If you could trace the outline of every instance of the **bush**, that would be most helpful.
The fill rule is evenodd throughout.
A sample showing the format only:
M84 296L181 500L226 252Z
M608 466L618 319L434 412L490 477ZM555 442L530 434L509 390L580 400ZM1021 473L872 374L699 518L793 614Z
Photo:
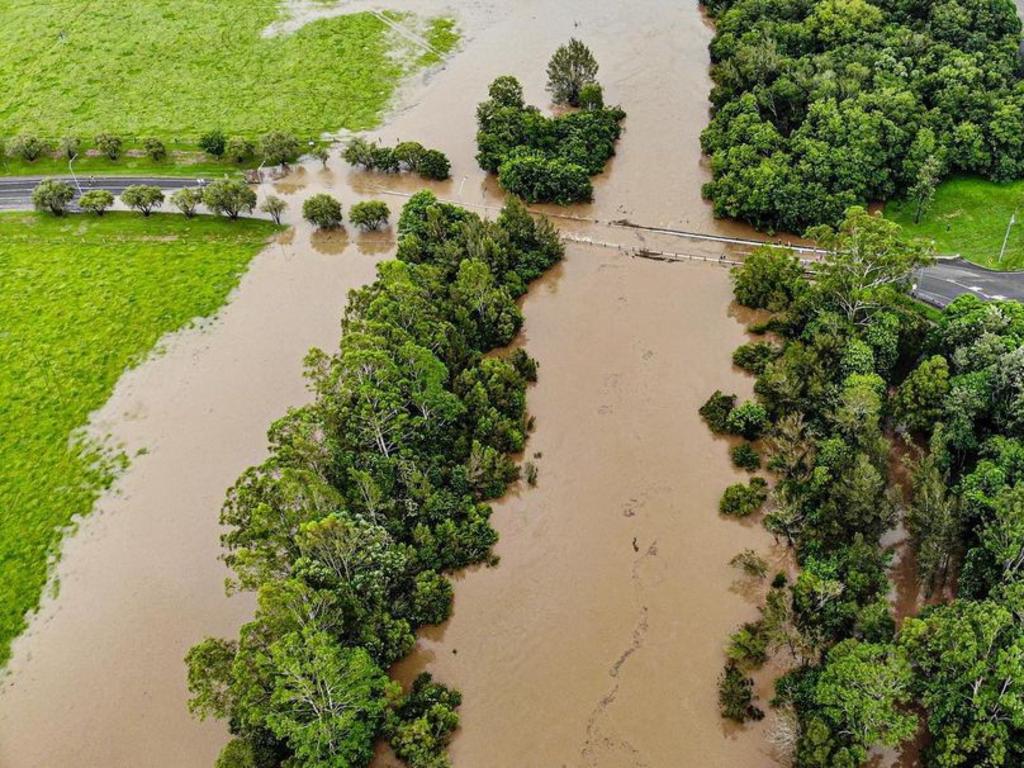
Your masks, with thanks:
M196 209L203 199L202 190L195 188L185 188L175 191L170 197L170 201L186 218L190 218L195 215Z
M199 140L199 144L200 148L210 155L219 158L224 154L226 146L226 139L224 133L219 130L213 130L203 135Z
M602 86L596 82L586 84L581 88L579 97L580 107L586 110L599 110L605 108Z
M758 477L753 477L748 484L739 483L731 485L725 490L719 504L719 511L724 515L734 517L746 517L758 511L763 505L767 499L768 492L766 480Z
M749 442L745 442L730 448L730 455L733 464L738 468L753 472L757 470L761 467L761 457L755 448Z
M222 154L224 158L232 162L240 164L248 162L254 158L256 150L255 146L251 141L239 136L232 136L225 144L222 150Z
M111 134L103 133L96 136L95 141L96 146L109 160L116 160L121 156L123 149L123 143L121 137Z
M743 344L734 351L732 358L734 365L752 374L759 375L764 372L768 363L777 358L781 353L780 347L768 342L759 341Z
M167 155L167 151L163 142L157 138L153 137L149 137L144 140L144 150L148 158L154 161L159 161L165 159Z
M765 577L768 569L768 565L765 560L761 557L752 549L745 549L730 560L730 565L739 568L748 576L760 579Z
M260 206L260 210L270 215L276 224L280 224L282 215L287 208L287 203L280 197L273 195L268 195Z
M598 69L598 64L589 48L577 39L570 39L569 43L558 48L547 66L548 82L547 87L555 104L567 104L575 107L581 105L581 92L586 85L594 83Z
M121 194L122 203L139 212L148 217L153 210L160 207L164 201L164 195L160 188L152 185L130 185Z
M69 204L74 197L74 189L68 183L54 179L47 179L40 182L33 190L31 197L35 210L47 211L56 216L61 216L66 212Z
M20 135L11 140L8 146L7 151L8 155L16 159L28 162L34 162L47 151L48 145L41 139L35 136L29 135Z
M349 219L352 224L364 230L375 230L387 224L391 212L385 202L376 200L358 202L350 207Z
M735 405L737 395L727 395L718 390L698 409L700 415L714 433L719 434L726 433L728 428L728 418Z
M498 173L500 183L504 189L527 202L552 202L562 205L593 200L593 188L587 171L580 166L558 158L547 158L532 153L511 158L502 164Z
M81 147L81 138L74 136L64 136L60 141L58 145L58 149L60 157L67 160L71 160L79 154Z
M718 698L721 715L740 724L748 720L761 720L764 716L764 712L753 704L753 680L742 673L735 663L731 662L726 664L718 683Z
M91 212L98 216L102 216L104 212L112 206L114 202L114 197L112 193L106 190L98 189L93 189L82 194L78 201L78 206L83 210Z
M304 219L321 229L329 229L339 227L343 218L341 204L337 199L326 193L318 193L304 201L302 211Z
M298 158L300 151L298 139L293 134L277 131L265 133L259 140L259 153L263 161L269 165L287 165Z
M374 145L362 138L357 137L351 140L344 150L342 154L343 159L351 165L363 167L368 170L372 169Z
M416 169L420 176L426 179L433 180L445 180L449 178L451 166L450 162L446 155L438 150L434 149L428 149L422 153L417 164Z
M779 248L765 247L755 250L742 264L731 271L736 300L744 306L757 309L767 309L771 311L781 311L789 307L793 300L805 290L808 284L798 258L790 252Z
M211 212L226 216L231 219L237 219L241 211L245 210L252 211L256 204L256 193L244 182L237 180L220 179L211 183L203 190L202 195L203 202Z
M761 667L768 659L768 637L762 621L745 623L741 628L732 634L726 652L727 656L738 666L747 669Z
M403 170L412 171L417 170L419 162L426 149L420 143L413 141L406 141L398 144L394 150L394 156L399 163Z
M726 419L726 427L728 432L753 440L758 438L763 432L767 424L767 412L763 405L755 401L746 401L731 410Z
M398 158L395 153L394 149L380 146L372 146L370 150L370 162L368 167L382 173L397 173L400 169L400 164Z

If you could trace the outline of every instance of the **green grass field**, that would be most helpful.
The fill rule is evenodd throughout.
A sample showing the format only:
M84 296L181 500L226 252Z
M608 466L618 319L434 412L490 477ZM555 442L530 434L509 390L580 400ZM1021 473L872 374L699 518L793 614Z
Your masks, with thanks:
M388 104L400 79L415 69L438 62L439 54L411 43L370 12L313 20L291 33L263 37L262 32L282 16L279 1L143 0L109 3L74 0L17 0L0 4L0 92L0 135L29 133L52 139L71 134L90 139L100 132L118 133L129 143L151 134L174 144L193 142L210 128L251 138L269 130L287 130L308 139L338 129L363 130L373 127ZM389 15L425 39L442 55L454 48L458 38L451 20Z
M170 149L168 157L160 161L154 161L146 157L124 155L116 160L110 160L106 156L84 155L75 159L72 168L73 172L80 177L103 174L116 175L192 176L213 179L227 175L231 177L240 176L246 166L214 158L200 151ZM49 175L69 175L69 167L66 159L48 155L31 162L21 161L6 156L0 157L0 176Z
M46 582L49 558L56 553L62 529L76 515L88 513L100 490L109 483L117 460L74 438L92 411L107 401L122 371L145 358L163 334L187 325L194 318L215 314L253 257L276 228L264 221L154 215L146 220L136 214L112 213L100 218L77 215L60 218L28 213L0 214L0 508L0 667L8 660L11 639L24 628L24 614L36 606Z
M957 177L939 185L933 202L918 224L914 224L915 205L900 200L886 204L885 215L901 224L910 235L934 240L938 251L943 254L957 254L977 264L996 269L1024 269L1024 181L1001 184L978 178ZM1011 227L1005 255L1000 263L999 256L1010 219L1016 210L1019 223Z

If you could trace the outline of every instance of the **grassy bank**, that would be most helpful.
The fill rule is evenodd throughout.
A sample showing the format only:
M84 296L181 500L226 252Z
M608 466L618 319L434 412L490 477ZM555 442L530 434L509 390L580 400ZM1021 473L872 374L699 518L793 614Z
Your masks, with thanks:
M402 77L418 67L437 62L439 56L397 34L380 18L367 12L314 20L291 32L264 36L263 32L282 17L279 3L210 3L203 0L140 0L130 3L82 3L75 0L55 0L45 3L0 4L0 87L6 106L0 109L0 123L5 134L28 133L55 138L69 133L89 138L103 131L131 137L157 136L171 144L190 143L212 128L252 138L268 130L286 130L306 138L341 129L362 130L374 126ZM457 37L448 19L425 20L393 14L405 27L425 37L441 55L454 47Z
M167 158L155 161L147 157L127 154L113 161L102 155L83 155L75 159L71 169L80 177L96 175L184 176L189 177L220 178L224 176L240 176L246 166L214 158L202 152L184 149L179 150L169 149ZM47 155L31 162L23 161L8 157L0 157L0 176L69 175L68 159Z
M973 177L961 177L948 180L939 186L933 202L918 224L914 223L915 205L902 200L886 204L885 215L901 224L908 234L934 240L940 253L957 254L977 264L996 269L1024 269L1024 222L1012 227L1003 259L998 260L1011 216L1020 208L1016 216L1020 221L1024 215L1024 181L1001 184Z
M107 400L123 370L144 358L162 335L218 310L250 261L276 227L255 219L234 222L206 217L190 220L174 215L155 215L148 219L132 214L112 214L99 218L77 215L59 219L37 214L11 213L0 216L0 430L0 666L8 659L10 640L24 628L24 614L37 604L47 576L47 561L59 544L60 530L77 514L87 514L102 487L111 480L110 462L97 464L98 451L71 438L92 412Z

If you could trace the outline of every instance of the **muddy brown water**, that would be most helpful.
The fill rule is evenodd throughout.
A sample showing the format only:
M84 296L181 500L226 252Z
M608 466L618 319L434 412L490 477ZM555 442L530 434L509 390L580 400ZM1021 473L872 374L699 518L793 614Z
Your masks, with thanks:
M729 368L730 350L744 339L742 320L730 314L727 272L716 265L651 263L611 249L571 246L565 264L534 286L524 305L527 319L522 342L541 362L541 381L528 395L538 425L526 453L539 467L538 487L519 489L495 507L501 565L459 574L453 620L424 634L413 656L395 671L405 680L423 668L464 691L463 726L451 746L456 768L516 766L766 766L772 763L762 727L727 729L715 713L715 684L727 631L756 615L756 595L738 583L727 559L746 546L770 553L770 538L756 525L721 520L714 511L721 489L736 479L723 442L714 440L698 420L695 409L718 386L749 394L750 382ZM224 597L217 516L225 490L245 467L264 458L266 428L275 417L307 398L300 362L309 346L335 347L347 290L373 279L375 263L393 253L392 237L351 232L317 235L297 219L303 198L327 188L345 202L380 196L396 208L422 183L408 178L370 176L350 170L335 155L325 170L315 161L260 189L286 197L294 229L259 255L217 320L165 340L165 352L125 375L93 425L138 455L118 486L67 541L56 574L60 586L16 643L0 697L0 768L127 767L177 768L210 765L227 736L223 723L195 723L186 712L183 655L207 634L232 635L252 611L249 596ZM466 35L462 49L444 68L403 88L398 107L376 134L386 141L413 138L446 151L453 161L453 179L432 186L438 194L482 211L501 202L496 185L476 168L473 111L494 76L513 72L523 80L529 101L544 105L544 62L571 34L586 40L598 57L607 96L630 113L618 155L597 182L596 203L573 210L583 217L749 235L749 230L715 221L698 190L707 177L697 138L707 118L709 28L693 2L591 0L446 3L414 0L386 4L420 13L453 12ZM648 235L576 223L565 228L632 246L654 242ZM674 248L714 256L721 247L675 242ZM320 2L297 4L310 15L333 11Z

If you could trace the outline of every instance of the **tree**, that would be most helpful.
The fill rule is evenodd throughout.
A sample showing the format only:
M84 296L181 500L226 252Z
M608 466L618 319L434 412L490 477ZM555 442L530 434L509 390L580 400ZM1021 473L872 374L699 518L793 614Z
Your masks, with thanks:
M915 546L919 578L928 595L945 584L952 565L962 546L961 538L962 522L956 498L949 493L946 479L939 466L936 451L932 451L915 466L911 475L912 487L912 501L907 513L906 524Z
M721 514L733 517L746 517L758 511L767 499L768 494L766 481L759 477L755 477L750 480L749 484L737 483L727 487L719 503L719 510Z
M350 164L356 166L360 166L368 170L372 168L373 162L373 153L374 145L360 137L356 137L349 142L342 154L344 160Z
M214 157L219 157L224 154L226 141L224 133L219 130L212 130L202 135L199 140L199 145L205 152Z
M263 161L270 165L281 165L286 166L297 158L300 152L298 139L294 135L278 131L274 131L264 134L259 140L259 154Z
M303 218L320 229L330 229L339 227L343 219L341 203L335 198L326 193L318 193L305 200L302 207Z
M210 211L227 217L233 220L238 218L239 214L244 210L252 212L256 204L256 194L244 181L223 179L211 182L203 191L203 202Z
M104 212L112 206L114 202L114 197L112 193L106 190L98 189L94 189L88 191L81 195L78 201L79 207L83 210L90 211L98 216L102 216Z
M528 202L553 202L563 205L590 201L593 196L593 187L585 168L559 158L549 159L533 153L510 158L501 164L499 171L499 181L504 189Z
M853 207L848 210L841 226L837 229L828 226L814 227L806 235L827 251L816 270L817 286L845 315L850 322L864 323L867 319L867 313L885 303L892 294L906 289L913 271L931 263L934 257L930 246L906 240L897 224L859 207Z
M149 216L153 210L160 207L164 201L164 195L160 188L152 185L130 185L121 194L121 201L129 207L140 212L145 216Z
M372 200L357 203L351 206L349 213L349 219L352 224L366 230L375 230L387 224L390 213L388 206L382 201Z
M223 157L232 162L239 164L245 163L251 160L255 156L256 149L252 142L243 137L237 136L233 136L227 140L222 150Z
M763 405L753 400L748 400L732 409L726 419L726 429L731 433L753 440L759 438L768 423L767 412Z
M780 311L785 309L806 290L809 284L804 275L804 270L798 258L791 251L770 247L763 247L756 250L744 260L742 265L733 269L731 275L736 298L739 303L750 308Z
M201 189L197 188L182 188L171 194L170 201L178 210L188 218L193 217L199 204L203 203L203 193Z
M32 163L48 150L47 143L35 136L22 134L12 139L7 148L8 155L17 159Z
M579 104L582 109L589 110L603 110L605 106L602 86L597 82L585 84L580 90L579 100Z
M747 720L761 720L765 714L753 704L753 680L742 672L734 662L728 662L724 668L718 682L718 698L720 711L722 716L741 724Z
M97 148L110 160L116 160L121 156L123 149L123 143L121 137L108 133L101 133L95 137L95 143Z
M446 156L438 150L434 149L427 149L422 152L419 157L416 165L416 169L420 176L427 179L436 180L447 180L450 176L450 162Z
M328 148L322 145L317 145L313 150L311 154L321 161L323 167L327 168L327 163L330 157L330 153Z
M34 189L32 193L32 201L36 210L47 211L56 216L62 216L67 210L69 204L74 197L74 190L69 183L53 179L47 179L40 182Z
M276 224L281 224L281 218L283 213L287 208L287 203L280 197L273 195L268 195L260 206L260 210L270 215Z
M425 150L422 144L414 141L399 142L394 150L394 155L396 159L401 165L404 170L413 171L418 170L419 162Z
M149 137L144 140L144 150L148 158L154 161L159 161L165 159L167 155L167 151L165 145L160 139L153 137Z
M893 404L894 412L898 421L912 431L927 433L941 419L945 398L949 391L949 367L944 357L937 355L922 362L907 378L900 387Z
M581 42L573 38L569 43L558 48L547 66L548 81L547 88L556 104L567 104L574 107L580 106L580 95L583 87L596 81L598 65L591 51Z
M79 154L81 146L81 139L76 136L64 136L60 141L58 145L58 150L60 155L63 159L72 160Z
M922 215L932 202L938 184L941 179L942 163L937 157L931 154L921 165L917 173L914 183L910 188L908 195L915 204L914 224L919 223Z

